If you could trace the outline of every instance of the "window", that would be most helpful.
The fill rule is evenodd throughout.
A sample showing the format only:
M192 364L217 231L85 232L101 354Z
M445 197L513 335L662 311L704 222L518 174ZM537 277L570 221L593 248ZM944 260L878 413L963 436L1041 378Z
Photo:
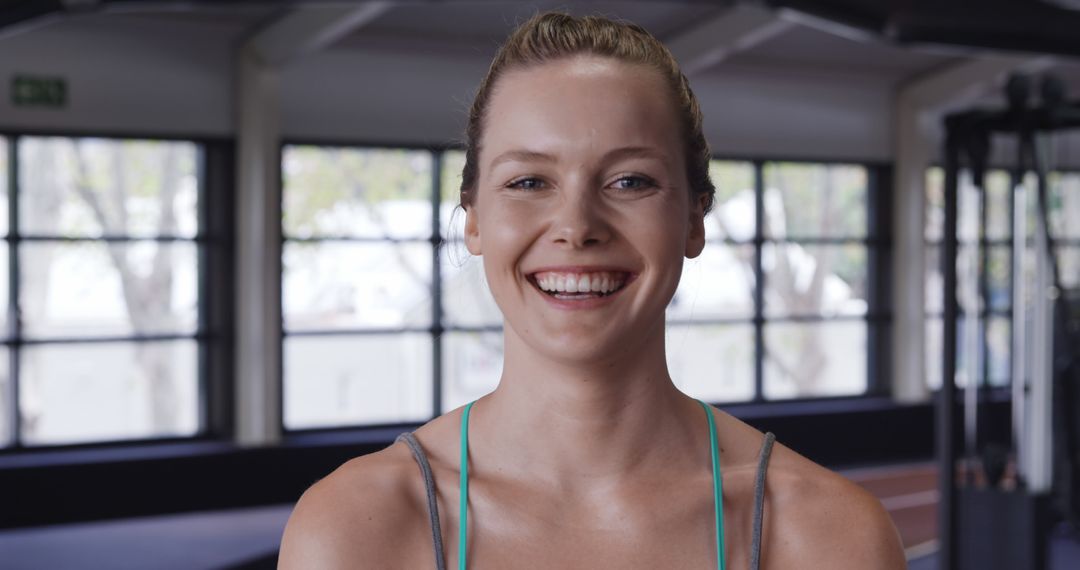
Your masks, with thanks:
M189 436L201 431L204 412L200 383L200 255L204 244L200 230L201 148L193 142L20 136L0 140L0 186L4 213L0 222L9 246L3 251L0 297L4 299L5 346L0 356L0 445L17 447L119 440Z
M457 205L464 154L456 150L333 147L292 144L283 147L283 389L285 426L288 430L425 421L485 394L497 385L502 366L502 317L488 291L480 260L468 254L462 241L464 213ZM668 365L677 384L686 392L713 402L860 395L868 392L869 345L882 319L869 290L869 266L883 245L868 232L873 193L869 168L857 164L716 161L710 166L718 197L707 221L708 244L699 258L685 262L682 280L668 310Z
M981 384L996 387L1008 386L1011 381L1013 257L1013 188L1017 182L1027 187L1029 247L1037 209L1034 178L1030 176L1016 182L1006 170L989 170L986 175L982 209L975 209L977 192L967 170L959 172L958 218L957 295L960 306L957 327L957 384L964 387L973 373ZM941 387L944 297L941 262L944 216L944 170L933 166L926 173L926 216L925 237L927 249L926 264L926 375L928 388L936 389ZM1052 172L1047 176L1051 231L1056 241L1056 252L1063 286L1080 287L1080 228L1065 221L1080 219L1080 172ZM976 370L969 370L971 360L966 356L973 346L977 352L974 359ZM966 324L973 315L976 321L974 325Z
M777 240L767 245L762 259L766 271L765 314L766 365L764 387L766 398L858 394L867 390L867 245L867 173L865 168L841 165L769 164L765 171L765 235ZM782 202L782 209L772 205L776 201Z
M430 416L433 408L435 306L433 296L435 253L434 229L435 211L432 152L415 150L335 148L288 145L283 150L283 340L284 420L286 428L294 429L358 423L387 423L422 420Z
M719 402L758 399L768 400L865 394L869 389L868 362L871 313L867 288L869 259L881 245L869 239L868 226L870 192L868 168L858 165L775 162L736 162L714 161L711 174L717 189L717 203L711 215L707 234L714 236L702 257L688 262L691 274L681 287L691 298L702 295L689 292L694 287L739 300L730 304L723 327L739 332L738 359L727 355L710 364L701 361L687 376L696 384L687 391ZM717 346L702 334L695 354L676 355L690 362L709 358ZM710 316L698 311L671 320L686 320L693 336ZM692 274L696 268L711 275L696 284ZM677 292L672 313L680 300Z

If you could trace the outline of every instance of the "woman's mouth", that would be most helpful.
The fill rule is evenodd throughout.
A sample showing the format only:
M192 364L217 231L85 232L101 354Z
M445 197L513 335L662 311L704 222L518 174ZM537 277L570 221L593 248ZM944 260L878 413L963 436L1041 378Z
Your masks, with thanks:
M631 273L619 271L575 272L541 271L530 275L530 282L542 293L556 299L568 301L596 299L606 297L618 292L627 285L631 277Z

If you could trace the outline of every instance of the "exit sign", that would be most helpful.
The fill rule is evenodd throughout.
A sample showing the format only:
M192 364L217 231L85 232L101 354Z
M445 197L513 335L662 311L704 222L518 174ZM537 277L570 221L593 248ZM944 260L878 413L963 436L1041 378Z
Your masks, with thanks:
M12 80L11 88L13 104L18 107L30 107L61 108L67 105L67 90L66 81L62 78L25 75L15 75Z

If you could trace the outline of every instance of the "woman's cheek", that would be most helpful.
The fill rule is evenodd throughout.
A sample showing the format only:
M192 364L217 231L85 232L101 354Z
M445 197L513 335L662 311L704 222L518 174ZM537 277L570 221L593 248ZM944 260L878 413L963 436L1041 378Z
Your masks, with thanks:
M491 204L487 214L487 235L494 237L495 242L494 246L500 248L522 242L530 235L534 225L538 224L542 217L542 208L539 203L525 200L505 200Z

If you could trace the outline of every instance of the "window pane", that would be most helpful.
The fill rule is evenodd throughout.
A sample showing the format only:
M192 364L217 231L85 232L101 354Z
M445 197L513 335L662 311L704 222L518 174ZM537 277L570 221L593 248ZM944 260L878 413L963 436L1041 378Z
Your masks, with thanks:
M1072 288L1080 287L1080 246L1058 246L1057 251L1058 264L1062 286Z
M1048 183L1050 190L1050 221L1054 236L1067 239L1080 239L1080 226L1077 222L1080 218L1080 173L1064 173L1066 174L1052 173L1048 178Z
M706 236L710 239L730 239L738 241L749 241L753 239L756 231L754 167L752 163L714 160L710 164L710 176L716 189L715 204L706 221Z
M982 268L981 258L982 254L979 247L974 243L968 243L958 245L957 256L957 298L961 311L970 312L983 308L981 293L980 277L979 273ZM944 277L942 274L942 285Z
M993 170L986 173L986 202L987 217L985 233L985 237L990 240L1007 239L1011 236L1012 223L1010 203L1012 199L1011 175L1007 171Z
M867 235L867 173L864 167L852 165L829 165L805 163L767 163L764 168L765 202L765 236L774 238L797 237L862 237Z
M754 258L754 246L735 246L709 242L698 258L685 260L679 287L675 294L667 311L668 318L674 320L692 320L696 318L748 318L753 316Z
M283 254L283 297L284 323L286 330L327 330L357 328L383 328L426 327L430 325L432 312L431 279L432 253L431 246L425 243L402 243L285 242Z
M197 344L186 340L162 342L89 343L26 346L21 353L20 408L25 444L56 444L103 440L192 435L198 430L198 419Z
M157 333L193 333L197 323L197 252L194 243L141 241L120 243L88 242L25 242L20 245L20 278L22 285L19 302L24 318L25 334L35 337L100 336Z
M11 400L13 392L13 387L9 375L9 351L7 347L0 346L0 448L9 446L13 443L11 439L13 435L11 431L12 423L11 412L13 408Z
M9 190L8 186L9 176L9 171L8 169L10 157L8 147L8 139L0 135L0 235L7 235L8 231L8 198Z
M942 247L935 245L927 245L925 252L925 263L924 296L925 312L932 314L939 314L943 312L943 275L941 269L941 257Z
M1009 202L1012 194L1010 177L1005 171L992 171L987 173L987 239L1004 239L1011 235L1011 219L1009 215ZM925 181L926 200L925 219L925 239L934 242L943 240L944 214L944 170L938 166L927 169ZM967 209L967 202L975 194L970 172L962 169L959 173L959 189L962 195L958 197L958 240L969 241L977 234L975 225L979 220L978 212L973 212Z
M393 149L367 149L302 146L286 146L283 151L283 229L288 237L350 236L359 237L428 237L432 234L431 156L430 152Z
M867 247L862 245L842 245L766 244L763 248L763 268L765 275L765 311L767 316L842 315L864 315L867 311L866 291L867 275Z
M932 390L939 390L942 384L943 360L943 344L944 330L943 319L939 317L927 317L926 322L925 344L926 372L926 378L927 386ZM965 318L961 316L957 320L956 386L961 388L966 387L968 374L966 356L967 348Z
M668 368L676 386L689 395L710 402L725 402L746 401L752 399L754 394L754 332L752 323L714 326L669 326L666 335Z
M289 429L421 421L430 418L432 406L432 349L430 336L426 334L398 334L390 335L327 336L323 337L287 337L284 342L284 403L285 425Z
M20 139L20 230L26 234L51 236L92 237L104 235L147 237L161 235L194 237L197 229L198 162L196 145L192 143L138 140L78 139L55 137L26 137Z
M448 332L443 337L443 382L442 389L443 405L442 414L453 410L494 390L500 381L503 364L503 334L501 330L478 332Z
M944 277L942 271L942 247L935 245L927 246L925 261L926 265L925 290L925 307L927 312L940 315L944 310ZM972 284L972 279L979 279L970 272L976 249L973 244L962 244L958 246L957 261L957 297L960 311L971 311L974 306L974 300L970 294L973 286L979 288L978 282ZM1008 248L1004 248L1004 265L1002 265L1001 251L991 251L989 259L991 270L998 273L988 276L992 300L996 303L1009 303L1009 284L1007 275L1002 276L1001 271L1009 271L1011 266L1008 260ZM978 305L981 310L984 306L980 296ZM981 296L981 289L977 294Z
M1011 270L1011 247L1005 246L991 246L986 254L986 265L989 310L993 311L1008 310L1011 305L1011 286L1010 282Z
M459 207L460 201L460 188L462 180L462 172L465 162L465 155L463 151L452 150L443 152L442 157L440 211L440 222L441 234L444 239L450 240L463 239L463 234L465 211Z
M443 308L446 324L453 326L489 326L502 327L503 317L490 292L484 272L482 258L471 255L461 241L450 241L443 245L440 252L442 278Z
M865 321L829 321L812 323L767 323L764 328L765 344L764 395L767 399L780 399L815 396L857 395L867 391L867 354L868 348L867 325Z
M986 323L987 359L988 381L991 385L998 386L1008 385L1011 377L1011 340L1010 333L1011 323L1007 317L997 316L991 316Z

